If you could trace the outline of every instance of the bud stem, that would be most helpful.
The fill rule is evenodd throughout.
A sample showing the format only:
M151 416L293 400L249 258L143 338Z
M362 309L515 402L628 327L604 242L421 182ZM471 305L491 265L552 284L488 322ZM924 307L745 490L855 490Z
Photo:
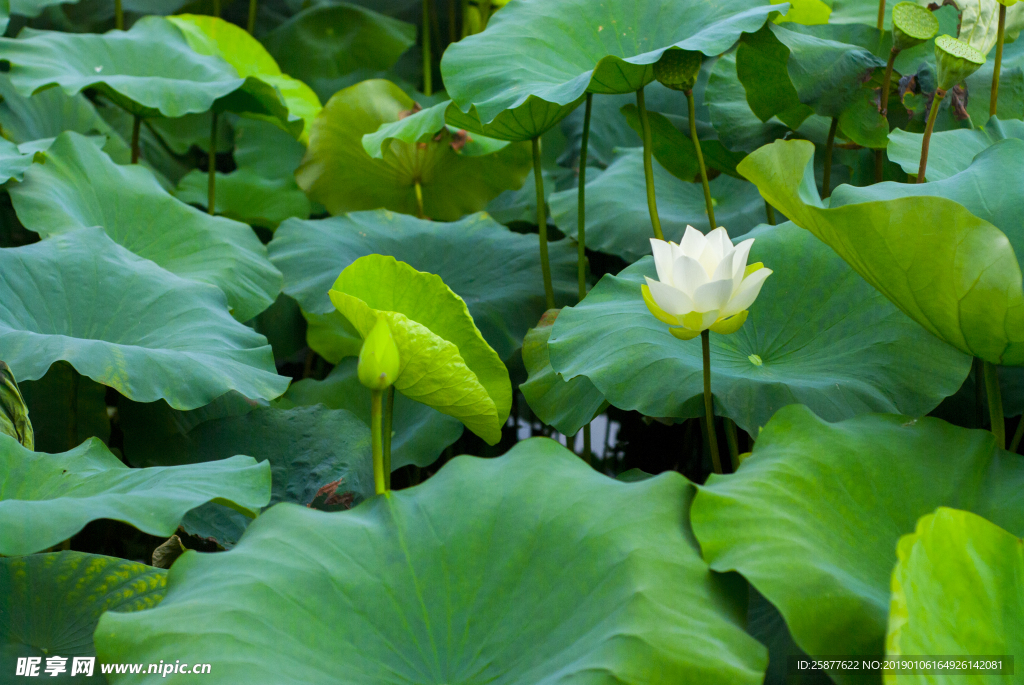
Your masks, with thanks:
M588 92L586 98L583 129L579 162L578 197L578 229L577 233L578 253L578 276L579 298L582 301L586 295L586 272L585 237L585 195L586 173L593 94Z
M541 160L540 140L539 136L532 139L532 146L534 169L537 212L537 220L539 233L540 255L547 309L553 309L555 306L548 249L547 223Z
M983 372L988 404L990 417L991 431L995 437L998 448L1005 449L1005 422L997 369L996 365L983 360Z
M645 105L644 89L640 88L637 92L637 106L641 125L643 144L643 156L648 206L655 238L659 240L664 240L657 208L653 173L651 131L648 115Z
M253 35L258 11L258 0L250 0L249 7L249 11L247 25L247 30L250 35Z
M739 468L739 458L738 437L737 428L735 422L729 418L725 418L724 421L726 437L730 456L730 460L733 473Z
M692 90L685 90L688 106L688 110L689 124L691 139L695 149L698 162L710 227L708 231L713 230L717 227L707 173L699 138L697 134L695 111L695 103Z
M877 21L877 27L878 31L884 31L884 24L886 4L886 0L879 0L879 7Z
M371 390L371 436L375 490L377 495L383 494L387 489L384 470L382 435L382 400L383 390Z
M422 5L422 33L421 37L422 41L423 94L429 97L432 95L432 62L430 43L429 11L428 0L423 0Z
M882 86L882 93L880 103L880 113L882 117L887 119L887 113L890 96L892 74L895 60L900 51L894 46L890 52L884 75Z
M210 146L208 156L208 214L215 215L216 183L216 153L217 143L218 113L212 110L210 141Z
M701 335L703 358L704 402L705 406L708 443L713 466L715 474L723 474L718 448L714 419L713 403L711 391L710 378L710 330L703 330Z
M831 191L831 171L834 146L838 125L838 117L833 117L826 143L825 152L823 176L822 198L826 198L830 197Z
M385 485L386 490L391 490L391 446L393 427L394 401L395 393L393 384L384 391L386 395L383 405L382 450L382 468Z
M930 141L939 107L947 92L941 89L937 89L934 96L922 142L922 148L919 168L916 183L925 183L925 174L927 166Z
M990 117L996 115L997 111L999 85L1005 33L1005 28L1007 9L1006 5L1000 3L998 25L997 38L991 94L990 105Z
M115 28L119 30L124 30L124 22L123 13L122 0L115 0Z
M776 217L774 209L767 200L765 202L766 216L768 224L774 226L776 225Z

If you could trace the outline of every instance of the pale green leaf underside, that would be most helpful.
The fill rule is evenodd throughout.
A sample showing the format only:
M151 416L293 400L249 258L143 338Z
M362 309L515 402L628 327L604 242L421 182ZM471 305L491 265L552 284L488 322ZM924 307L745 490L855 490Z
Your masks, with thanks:
M422 486L378 496L349 512L328 514L290 505L278 505L254 521L236 549L217 555L186 554L170 570L168 595L157 609L132 615L106 614L95 635L101 661L157 661L187 652L192 660L219 665L206 679L213 685L244 681L256 670L273 683L402 684L500 683L504 685L553 685L559 683L725 682L754 685L764 680L765 649L741 630L743 602L730 592L736 585L708 572L685 524L693 487L675 473L636 483L620 483L597 473L552 440L531 440L498 459L456 458Z
M258 464L250 457L237 456L211 463L167 468L129 469L97 439L91 439L73 450L57 455L30 452L8 436L0 435L0 466L5 474L0 493L0 555L32 554L70 538L92 520L112 519L125 522L148 534L166 536L173 534L185 513L211 500L253 515L270 499L270 466L266 463Z

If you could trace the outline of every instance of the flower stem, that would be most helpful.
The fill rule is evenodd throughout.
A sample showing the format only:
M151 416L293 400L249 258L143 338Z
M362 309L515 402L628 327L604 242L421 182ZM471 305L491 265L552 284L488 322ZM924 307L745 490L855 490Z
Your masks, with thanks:
M543 276L547 310L555 307L551 273L548 250L547 227L546 211L541 161L540 140L539 136L532 139L532 148L534 169L538 227L539 233L541 266Z
M879 6L877 22L877 28L879 31L883 31L884 27L885 12L886 6L886 0L879 0Z
M1001 449L1005 449L1005 422L998 376L997 367L989 361L983 361L983 371L990 417L991 431L996 439L997 446Z
M896 58L900 52L897 48L893 47L890 52L884 75L882 86L882 91L880 103L880 115L887 120L887 113L891 89L891 81L894 64Z
M916 183L925 183L925 174L927 166L930 141L940 104L945 97L946 91L938 89L934 96L922 142L922 146L920 162Z
M140 115L136 114L134 116L131 140L131 164L137 164L140 157L140 131L142 119Z
M371 436L375 489L376 494L383 494L387 489L384 470L382 434L382 400L383 390L371 390Z
M707 436L714 472L718 474L723 473L718 447L714 419L713 403L711 391L710 358L710 330L704 330L701 334L703 362L704 399L706 418Z
M990 117L995 116L997 112L998 94L1000 82L1000 76L1004 42L1007 7L1000 3L999 12L997 38L990 103Z
M68 423L68 450L73 449L79 444L78 439L78 414L79 374L75 368L68 364L70 375L69 406Z
M217 144L218 112L212 111L212 119L208 160L208 213L211 215L215 214L216 186L216 152Z
M423 74L423 93L428 97L432 95L432 74L431 57L430 38L429 13L428 0L422 0L422 52Z
M776 217L774 209L766 199L765 203L766 215L768 224L774 226L776 225Z
M213 16L220 18L221 14L221 4L220 0L213 0Z
M838 117L833 117L826 143L824 163L822 195L823 198L828 198L831 193L831 171L834 146L838 125Z
M651 131L648 115L645 105L644 89L642 88L637 91L637 105L642 130L643 148L643 156L648 206L655 239L664 240L657 208L653 173Z
M387 490L391 490L391 447L393 427L394 401L395 394L394 386L390 386L384 391L386 396L384 400L383 415L382 438L382 468L384 476L385 486Z
M258 0L250 0L247 27L247 31L251 36L254 32L258 8Z
M578 253L578 277L579 299L583 300L586 295L586 272L585 237L585 197L586 169L588 154L589 135L592 109L592 93L587 93L586 100L579 166L578 195L578 229L577 233Z
M1019 422L1012 440L1008 448L1009 452L1017 452L1022 439L1024 436L1024 415Z
M725 418L724 423L732 470L734 472L739 468L739 460L738 437L737 428L735 422L729 418Z
M706 209L709 219L710 226L709 230L713 230L717 227L707 173L700 142L697 133L695 113L695 104L692 90L685 90L688 106L688 110L690 134L696 152L706 205Z
M583 459L588 465L592 465L593 461L591 431L591 424L587 423L583 428Z
M123 11L122 0L115 0L115 28L119 30L124 30L124 24Z

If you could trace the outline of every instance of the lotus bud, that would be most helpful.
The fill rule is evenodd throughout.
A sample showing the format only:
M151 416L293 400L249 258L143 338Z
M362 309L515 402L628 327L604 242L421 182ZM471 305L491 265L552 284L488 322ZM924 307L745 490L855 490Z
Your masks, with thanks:
M747 260L754 239L748 239L734 246L723 226L706 235L689 225L680 244L651 239L658 281L648 278L641 291L647 307L656 318L669 325L671 334L682 340L689 340L708 330L722 334L731 334L738 330L746 320L749 308L757 297L763 284L772 271L759 263L748 265Z
M654 77L663 85L671 89L685 92L693 89L699 74L703 59L703 54L695 51L689 51L676 48L670 48L664 52L658 62L654 63Z
M12 372L5 362L0 361L0 432L16 439L27 449L34 450L34 433L28 414L28 409L18 387Z
M935 52L937 64L938 84L938 90L944 93L954 86L960 83L976 71L985 63L986 59L982 53L965 42L956 39L948 35L944 35L935 40Z
M399 353L385 316L379 316L374 326L366 338L360 351L357 370L358 376L361 383L372 390L383 390L391 386L397 378L400 368Z
M912 2L899 2L894 6L892 14L893 26L893 49L900 51L914 47L933 38L939 30L939 23L933 12Z

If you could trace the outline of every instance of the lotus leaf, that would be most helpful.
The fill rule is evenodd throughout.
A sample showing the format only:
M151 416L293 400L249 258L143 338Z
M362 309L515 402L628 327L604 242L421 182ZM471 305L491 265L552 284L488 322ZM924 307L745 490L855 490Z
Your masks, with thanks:
M941 507L919 520L915 531L901 538L897 550L897 563L892 575L892 598L886 647L887 656L898 658L906 655L935 654L1006 655L1021 654L1024 649L1024 594L1020 581L1024 574L1024 544L1017 536L970 512ZM922 675L900 675L898 679L887 673L885 683L938 683L942 677ZM1009 672L1009 664L1005 664L1003 674Z
M998 364L1024 365L1024 293L1020 268L1007 236L994 226L970 213L963 205L943 197L906 197L889 200L876 199L827 210L817 195L812 175L813 145L804 141L777 142L756 151L738 165L739 172L755 183L768 202L834 249L866 280L924 328L964 352ZM869 191L860 197L868 199Z
M296 299L306 313L327 314L335 310L327 293L339 273L358 258L371 254L390 255L416 269L436 273L466 303L477 327L502 359L508 359L521 344L524 334L544 314L544 294L535 237L512 232L481 213L447 225L380 210L372 212L358 212L322 220L286 222L278 231L270 246L272 260L286 275L285 292ZM553 280L557 303L566 304L577 299L577 249L567 241L550 243Z
M0 487L0 520L3 532L0 542L0 555L21 555L40 551L71 537L91 521L102 519L121 520L149 534L168 536L173 533L186 512L211 500L252 516L270 499L270 466L242 456L204 464L144 469L129 469L97 439L91 439L73 450L57 455L31 452L7 435L0 435L0 465L7 476Z
M367 154L362 143L363 136L377 131L381 125L400 120L402 112L411 112L415 103L395 85L384 80L370 80L347 88L334 95L313 123L308 151L296 173L297 181L310 198L323 204L332 214L382 208L407 214L419 214L417 187L422 191L422 214L438 221L454 221L467 214L483 209L489 201L506 189L520 187L529 169L530 157L528 146L511 145L492 155L471 158L454 150L451 134L446 131L424 147L393 140L384 159L374 159Z
M970 369L970 359L928 335L853 272L833 251L793 224L760 228L747 236L755 239L748 261L778 268L766 282L743 327L732 335L711 335L712 388L717 411L753 435L785 404L805 404L826 420L838 420L877 410L923 415L959 388ZM616 276L605 276L580 305L561 311L548 343L552 368L567 380L585 375L612 405L654 417L688 418L703 415L701 341L682 342L649 313L640 292L645 276L656 277L653 259L648 256Z
M930 140L927 178L929 182L941 181L967 169L976 156L1000 140L1008 138L1024 139L1024 122L1014 119L1004 121L994 116L982 129L960 129L935 132ZM895 129L891 132L887 151L889 159L901 165L907 173L916 174L919 169L922 135Z
M270 399L284 392L288 382L274 372L272 353L264 338L231 318L223 292L211 286L184 280L116 244L100 228L83 228L23 247L0 250L0 344L15 375L24 381L40 379L54 361L67 360L81 374L116 389L125 396L142 402L163 399L178 409L202 407L233 388L249 397Z
M65 133L60 136L45 154L46 162L29 169L24 182L10 188L11 198L19 218L27 228L47 237L87 227L100 226L118 244L185 279L215 285L225 292L233 314L240 322L249 320L272 304L281 288L281 275L266 258L266 249L248 227L232 220L208 215L181 202L162 189L149 171L135 166L119 166L87 139L75 133Z
M0 558L0 615L5 617L0 626L0 656L8 665L14 665L16 657L59 655L68 658L67 669L70 674L74 657L95 656L93 633L101 614L107 611L130 612L153 608L162 598L166 588L166 571L137 562L101 555L65 551L11 558ZM72 682L94 682L100 675L97 667L92 677L73 678Z
M737 570L782 612L797 644L808 653L882 657L890 602L890 582L900 536L913 531L918 518L943 505L970 510L1014 532L1024 531L1024 515L1019 506L1019 493L1024 484L1024 464L1018 456L997 449L991 433L959 428L934 418L914 419L893 415L868 415L829 425L804 407L792 406L780 410L759 435L752 454L733 476L712 476L696 496L690 519L706 559L717 572ZM830 674L839 684L878 682L877 672L833 670Z
M448 288L439 276L418 271L392 257L373 254L361 257L345 267L330 291L331 300L364 339L380 316L386 316L399 351L401 369L394 387L408 397L456 418L491 445L496 444L510 412L512 396L508 371L496 352L486 343L462 299Z
M554 441L538 439L522 443L498 460L458 457L422 486L377 497L344 514L328 514L283 503L255 520L235 550L217 555L184 554L170 570L167 596L157 609L132 615L109 613L102 618L95 637L101 661L135 659L151 663L183 654L219 665L205 680L214 683L236 683L257 668L275 683L459 683L479 681L522 685L562 681L639 683L723 680L752 685L763 681L765 649L741 630L744 600L735 595L736 583L709 573L685 523L693 487L677 474L667 474L638 483L621 483L596 473ZM245 642L232 637L244 631Z

